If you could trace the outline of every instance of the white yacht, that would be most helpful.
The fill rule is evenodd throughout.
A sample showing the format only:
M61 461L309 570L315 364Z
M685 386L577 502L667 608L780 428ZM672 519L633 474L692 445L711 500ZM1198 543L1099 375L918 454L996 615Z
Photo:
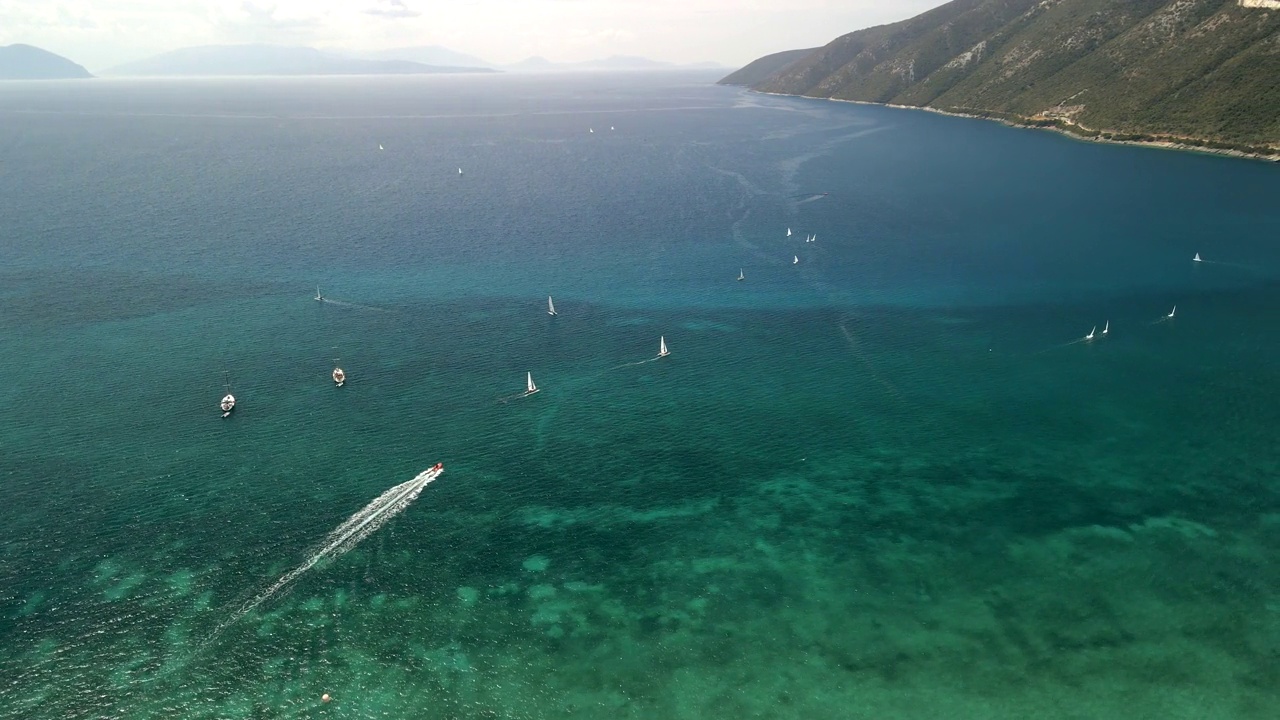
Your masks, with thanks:
M227 392L220 402L220 407L222 411L222 418L228 417L235 408L236 400L230 391L229 374L228 372L224 386Z

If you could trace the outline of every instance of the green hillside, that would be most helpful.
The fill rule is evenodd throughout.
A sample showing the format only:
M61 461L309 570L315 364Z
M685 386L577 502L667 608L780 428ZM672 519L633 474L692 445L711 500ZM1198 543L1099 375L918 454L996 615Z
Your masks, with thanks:
M1258 150L1280 150L1280 9L1242 7L1237 0L956 0L906 21L849 33L761 78L723 80L770 92L927 107L1041 125L1055 125L1084 135L1147 140L1184 140L1197 144Z
M765 56L758 59L731 74L722 80L720 84L739 85L753 85L762 81L784 68L791 63L802 59L815 51L815 49L804 49L780 52Z

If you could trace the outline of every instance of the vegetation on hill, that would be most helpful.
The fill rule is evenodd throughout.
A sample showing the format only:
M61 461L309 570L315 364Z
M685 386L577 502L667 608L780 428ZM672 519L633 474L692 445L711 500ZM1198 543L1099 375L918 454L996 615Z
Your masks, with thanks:
M800 60L815 52L815 48L785 51L765 56L758 59L731 74L720 81L722 84L751 86L763 81L792 63Z
M1280 10L1244 7L1236 0L956 0L909 20L850 33L758 77L745 72L757 64L768 70L765 57L722 81L770 92L925 107L1062 129L1086 136L1125 140L1160 141L1263 152L1280 152Z

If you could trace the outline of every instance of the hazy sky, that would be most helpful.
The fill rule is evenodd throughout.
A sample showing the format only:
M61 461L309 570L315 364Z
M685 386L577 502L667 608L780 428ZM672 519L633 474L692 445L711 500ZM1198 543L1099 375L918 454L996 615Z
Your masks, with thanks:
M538 54L554 61L577 61L616 54L639 55L675 62L717 61L736 66L770 52L824 44L842 33L905 18L941 4L943 0L31 0L29 0L0 0L0 45L21 42L41 46L96 70L184 46L256 42L364 50L416 45L440 45L497 63L510 63Z

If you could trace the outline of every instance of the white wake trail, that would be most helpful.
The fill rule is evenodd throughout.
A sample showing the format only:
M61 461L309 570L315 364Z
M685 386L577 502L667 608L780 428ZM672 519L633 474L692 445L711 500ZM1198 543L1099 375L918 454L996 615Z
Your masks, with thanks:
M321 302L341 307L376 312L394 314L396 311L388 309L338 300L326 297L321 299Z
M401 512L420 494L425 487L443 473L443 468L433 468L419 474L413 479L395 486L383 493L332 531L305 562L284 575L268 588L244 604L225 625L230 625L287 587L300 576L324 559L339 556L350 550Z

